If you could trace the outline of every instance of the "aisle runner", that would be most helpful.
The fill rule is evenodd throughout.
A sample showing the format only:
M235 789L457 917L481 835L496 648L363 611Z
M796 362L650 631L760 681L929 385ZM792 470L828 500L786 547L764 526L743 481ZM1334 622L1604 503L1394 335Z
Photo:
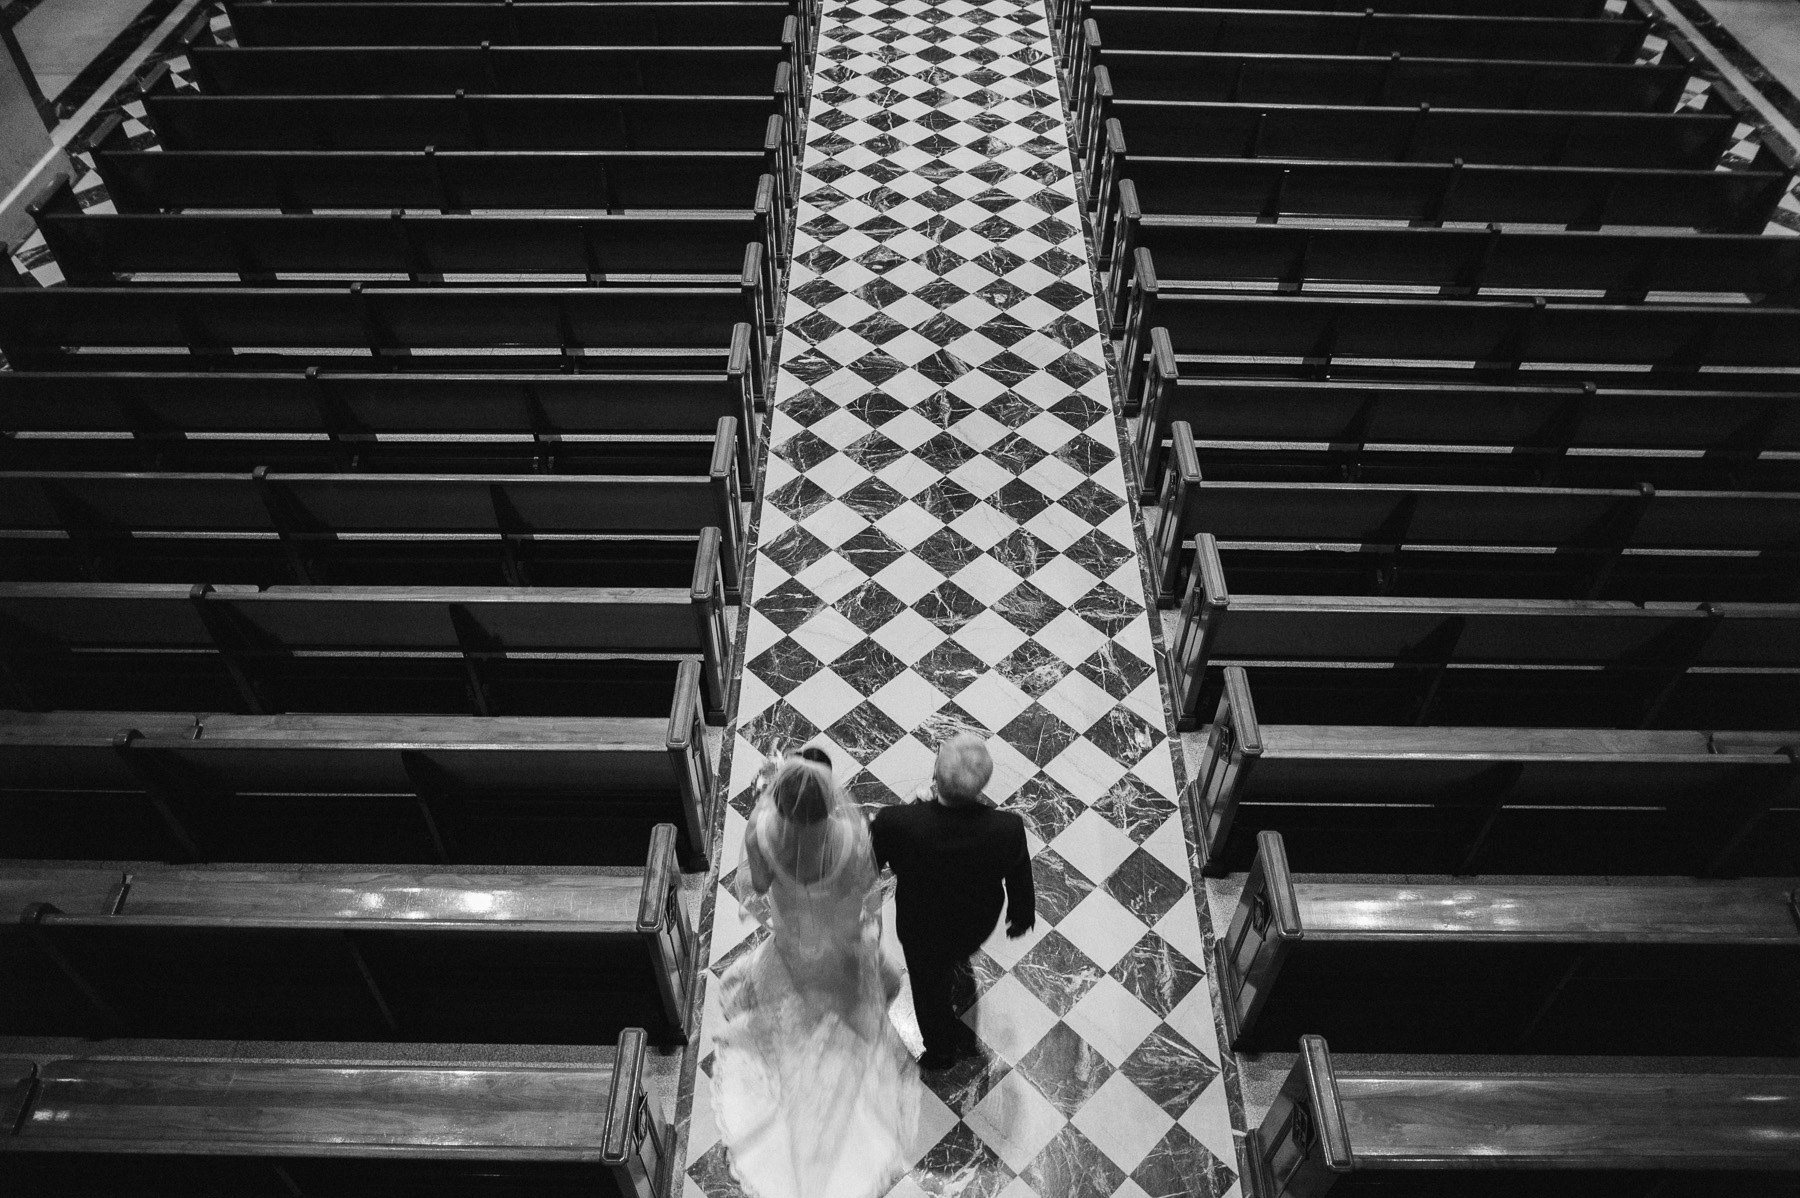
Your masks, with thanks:
M1040 924L1019 942L997 936L977 959L978 993L966 1015L988 1054L930 1079L914 1171L892 1194L1075 1198L1092 1195L1235 1196L1237 1170L1169 742L1137 547L1041 0L826 2L760 525L709 960L699 1068L687 1107L686 1197L736 1195L712 1118L709 1076L718 973L755 941L727 889L740 856L748 784L768 751L823 735L857 799L872 808L909 794L929 777L935 743L960 727L992 735L997 768L989 797L1027 818L1039 886ZM919 1047L904 998L895 1016Z

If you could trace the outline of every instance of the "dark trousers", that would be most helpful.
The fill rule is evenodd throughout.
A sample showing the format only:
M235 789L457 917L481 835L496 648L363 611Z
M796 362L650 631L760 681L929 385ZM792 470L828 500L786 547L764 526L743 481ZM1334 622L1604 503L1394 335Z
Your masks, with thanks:
M959 1007L966 1007L973 999L973 982L968 953L958 954L936 946L915 946L903 944L915 1011L926 1051L938 1055L955 1053L969 1044L974 1035L957 1017Z

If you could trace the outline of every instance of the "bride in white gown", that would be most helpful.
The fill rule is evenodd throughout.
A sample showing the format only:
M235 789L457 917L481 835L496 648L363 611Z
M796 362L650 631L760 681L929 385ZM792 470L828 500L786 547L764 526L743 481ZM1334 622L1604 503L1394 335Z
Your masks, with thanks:
M768 928L771 936L727 970L720 986L724 1023L715 1038L714 1088L717 1120L738 1182L752 1198L871 1198L886 1192L907 1168L905 1149L916 1129L920 1088L916 1066L887 1015L901 978L881 953L878 875L863 813L839 795L828 766L792 755L768 779L749 820L735 892L747 911Z

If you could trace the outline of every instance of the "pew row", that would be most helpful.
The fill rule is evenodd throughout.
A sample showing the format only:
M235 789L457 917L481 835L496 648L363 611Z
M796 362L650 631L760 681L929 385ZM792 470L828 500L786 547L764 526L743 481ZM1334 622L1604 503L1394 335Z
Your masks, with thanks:
M1199 832L1203 870L1212 877L1250 868L1259 833L1278 831L1312 871L1416 873L1800 875L1800 734L1579 729L1260 724L1257 718L1250 671L1229 665L1203 751L1185 795Z
M1605 1055L1800 1056L1800 1010L1790 1000L1800 976L1800 933L1791 904L1795 878L1730 882L1597 885L1535 883L1297 880L1290 874L1282 834L1266 830L1215 958L1229 1043L1240 1052L1276 1050L1313 1028L1346 1051L1425 1053L1571 1053Z
M707 470L689 475L459 475L348 473L196 473L0 472L0 530L26 536L58 532L66 540L54 549L81 559L95 576L188 552L231 560L233 539L252 560L279 557L294 584L318 584L359 559L420 562L409 582L436 571L467 578L501 576L514 586L533 585L535 560L554 573L557 561L590 549L602 573L608 544L627 539L669 540L687 558L703 528L715 528L717 569L729 601L735 603L742 584L745 546L735 442L722 417ZM9 547L17 553L32 548L15 539ZM676 581L662 577L669 585L686 585L686 569Z
M1124 320L1131 278L1144 277L1143 288L1163 296L1190 289L1248 284L1274 287L1287 294L1340 286L1437 287L1447 297L1470 298L1495 289L1586 293L1580 297L1616 303L1643 302L1652 292L1677 293L1690 302L1704 293L1719 293L1721 298L1791 305L1800 301L1800 241L1731 234L1559 232L1489 229L1308 228L1290 225L1224 225L1187 217L1144 217L1127 194L1106 292L1115 322Z
M706 529L697 545L691 587L580 588L212 586L208 584L0 583L0 650L12 706L28 710L109 707L122 698L150 710L237 709L250 715L313 710L546 715L642 714L659 688L644 679L673 676L683 656L700 658L702 703L709 723L723 723L732 648L717 571L716 530Z
M611 1062L596 1066L411 1065L362 1062L109 1058L6 1062L13 1100L0 1146L9 1192L24 1198L95 1198L123 1193L333 1194L359 1198L423 1192L454 1198L526 1193L554 1198L665 1198L670 1132L658 1103L644 1088L648 1038L640 1028L621 1032Z
M1800 679L1800 604L1701 604L1473 598L1461 599L1350 596L1236 595L1229 592L1213 536L1202 533L1170 654L1177 710L1184 728L1197 727L1210 667L1263 662L1288 685L1336 700L1362 684L1385 690L1416 695L1415 723L1454 722L1426 718L1432 707L1464 688L1510 690L1556 684L1565 703L1579 694L1614 718L1602 722L1649 728L1690 675L1704 676L1704 684L1736 692L1742 701L1765 697L1773 714L1793 705ZM1366 681L1367 666L1381 669L1379 682Z
M764 0L692 0L582 3L569 0L531 0L510 4L447 1L383 3L373 0L322 2L252 0L225 5L240 43L247 47L420 45L425 32L436 45L564 45L603 46L790 45L797 37L797 24L789 4Z
M610 873L509 875L299 870L118 870L0 867L0 894L10 906L8 1000L0 1009L0 1034L35 1036L561 1044L602 1043L635 1026L666 1047L686 1042L694 938L680 901L673 826L657 826L641 868Z
M1183 376L1167 339L1153 332L1145 395L1133 450L1144 502L1153 502L1165 473L1175 423L1187 424L1194 442L1330 445L1336 452L1353 451L1369 444L1505 447L1553 455L1584 448L1662 452L1701 449L1716 458L1752 459L1767 451L1800 451L1800 392L1712 390L1571 384L1476 385L1390 381L1242 379Z
M202 713L70 711L1 713L0 856L24 859L361 862L372 860L414 864L631 865L642 861L654 825L672 823L683 869L705 869L713 822L714 771L706 749L701 664L693 658L679 663L667 717L543 718L392 715L242 715Z
M735 419L738 485L755 477L760 428L750 377L751 330L739 325L728 368L712 374L462 375L333 373L310 369L303 373L196 373L0 372L0 430L15 434L7 448L25 452L31 445L94 434L131 434L132 444L158 455L201 445L308 446L338 455L339 466L356 469L370 462L400 468L411 436L533 437L523 450L543 457L582 454L582 443L561 438L715 435L720 419ZM234 434L232 441L187 439L222 433ZM96 452L104 446L91 438L77 442ZM436 442L418 447L424 454L445 444Z
M1244 1145L1251 1187L1262 1198L1319 1198L1332 1193L1411 1198L1442 1194L1447 1187L1472 1198L1495 1198L1525 1192L1543 1198L1668 1194L1731 1198L1790 1198L1800 1192L1800 1073L1770 1070L1735 1072L1716 1067L1656 1073L1539 1072L1528 1063L1504 1070L1411 1072L1384 1065L1335 1065L1324 1037L1304 1036L1298 1058L1260 1126L1249 1132Z
M1300 546L1337 545L1384 554L1440 549L1468 554L1515 549L1543 549L1570 593L1596 599L1627 553L1650 551L1679 566L1678 554L1714 555L1714 568L1726 568L1722 555L1748 555L1792 576L1795 550L1800 547L1800 497L1784 492L1660 490L1650 486L1605 489L1214 480L1202 476L1189 425L1173 424L1172 453L1148 547L1161 605L1174 605L1189 575L1187 546L1206 532L1222 543Z
M1569 367L1639 366L1678 376L1697 376L1706 367L1727 367L1763 371L1800 366L1800 308L1766 305L1620 304L1511 299L1328 298L1299 295L1159 294L1153 275L1139 282L1134 274L1120 350L1122 390L1136 401L1143 397L1153 327L1167 330L1172 355L1217 367L1243 363L1245 359L1279 359L1320 372L1330 365L1373 360L1385 374L1404 374L1410 367L1385 365L1397 361L1513 376L1523 365Z

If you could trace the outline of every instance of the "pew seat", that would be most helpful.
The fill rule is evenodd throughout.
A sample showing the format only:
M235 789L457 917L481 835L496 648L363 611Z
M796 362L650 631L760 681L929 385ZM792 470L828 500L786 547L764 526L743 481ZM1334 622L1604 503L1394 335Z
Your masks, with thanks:
M326 1063L274 1059L112 1058L65 1059L15 1065L15 1121L0 1134L0 1154L10 1193L26 1198L101 1198L120 1194L228 1193L255 1197L327 1192L357 1198L424 1192L449 1198L491 1198L507 1194L617 1198L667 1198L663 1180L671 1136L658 1102L645 1090L647 1039L641 1028L621 1032L610 1061L597 1065L392 1064L350 1060Z
M332 2L281 0L234 0L225 6L240 43L246 47L419 45L426 31L436 45L477 45L688 46L709 45L732 46L793 44L797 22L790 4L776 0L619 0L581 3L570 0L528 0L507 5L465 0L381 2L377 0L336 0Z
M1308 1034L1276 1100L1245 1142L1249 1181L1262 1198L1317 1198L1329 1194L1414 1198L1452 1190L1472 1198L1494 1198L1526 1192L1542 1198L1615 1198L1652 1193L1730 1198L1789 1198L1800 1193L1800 1074L1775 1060L1736 1072L1719 1062L1663 1072L1549 1071L1527 1060L1513 1068L1408 1070L1394 1062L1335 1063L1325 1038Z
M154 711L234 708L250 714L310 711L565 715L642 715L661 707L682 657L697 656L702 664L702 701L709 723L722 723L732 649L717 572L716 530L707 529L695 551L692 587L572 588L233 586L95 583L0 583L0 648L13 707L38 710L132 706Z
M1800 1008L1788 1000L1800 978L1800 931L1790 906L1793 878L1619 885L1550 883L1343 881L1291 875L1281 833L1265 831L1214 959L1229 1041L1240 1052L1278 1050L1312 1029L1348 1051L1414 1053L1572 1053L1597 1055L1800 1056Z
M25 859L365 862L428 864L628 865L641 862L654 825L672 823L683 869L705 869L713 819L714 773L705 742L701 664L691 658L678 666L666 715L600 718L286 714L255 716L212 713L65 711L1 713L0 856Z
M628 1027L644 1027L654 1043L685 1043L694 937L680 902L673 825L657 826L639 868L608 873L504 875L394 871L98 869L0 867L0 896L9 904L7 1002L0 1009L0 1034L34 1036L562 1044L607 1042Z
M1259 832L1279 831L1309 872L1800 875L1800 773L1794 758L1800 735L1694 731L1263 724L1256 717L1252 668L1225 667L1222 692L1184 799L1195 814L1204 872L1214 877L1249 868Z

